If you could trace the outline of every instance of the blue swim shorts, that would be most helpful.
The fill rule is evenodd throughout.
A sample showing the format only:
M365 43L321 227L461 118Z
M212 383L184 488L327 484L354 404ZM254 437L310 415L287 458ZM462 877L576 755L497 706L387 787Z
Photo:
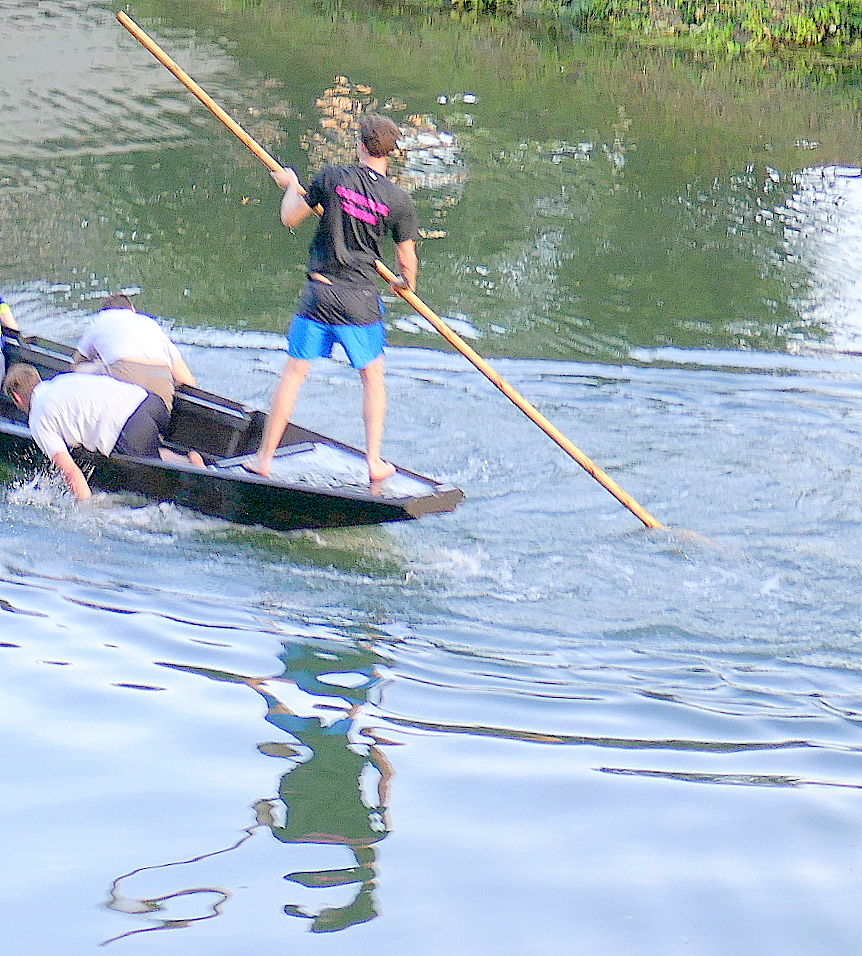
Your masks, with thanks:
M288 354L295 359L306 360L330 357L335 343L340 343L344 349L352 367L361 371L382 354L385 344L385 327L382 321L367 325L332 325L321 323L303 316L295 315L288 334Z

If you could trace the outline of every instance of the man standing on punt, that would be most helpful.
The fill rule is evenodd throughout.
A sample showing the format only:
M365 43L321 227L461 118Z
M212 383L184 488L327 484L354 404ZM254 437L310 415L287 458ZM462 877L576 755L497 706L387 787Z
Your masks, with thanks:
M284 192L280 209L281 222L291 230L320 207L323 212L310 247L307 282L288 334L288 358L273 399L258 453L245 467L268 477L273 456L289 421L297 396L314 358L329 357L335 342L341 343L352 366L358 370L364 387L363 412L366 436L366 456L371 483L381 482L394 473L394 467L380 457L386 406L383 350L385 337L375 260L381 259L381 242L388 233L394 238L401 279L392 286L415 290L418 266L415 242L419 235L415 206L409 194L386 177L389 156L396 147L400 132L392 120L376 114L364 115L359 122L358 163L347 166L326 166L317 174L306 196L293 169L285 168L271 175Z

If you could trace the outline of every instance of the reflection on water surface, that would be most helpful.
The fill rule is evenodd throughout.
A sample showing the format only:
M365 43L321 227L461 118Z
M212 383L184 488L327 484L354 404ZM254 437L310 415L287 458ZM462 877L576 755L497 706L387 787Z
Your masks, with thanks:
M278 759L284 765L276 797L262 798L253 805L256 823L233 845L183 861L139 868L116 879L111 886L109 908L125 913L158 913L157 924L124 935L176 927L176 919L161 916L167 901L192 896L217 898L210 914L183 921L183 925L218 915L232 895L228 890L188 886L157 897L129 900L130 882L143 874L173 880L216 855L237 850L263 826L280 842L343 848L347 864L334 869L327 867L288 873L284 879L307 889L342 887L349 889L347 901L338 906L310 907L288 902L283 905L284 914L309 920L311 932L334 932L374 918L377 914L374 893L376 878L375 846L387 833L387 801L392 769L362 708L377 697L373 690L381 682L376 668L382 660L369 649L356 648L340 653L295 643L283 651L284 673L270 677L251 677L175 664L163 665L214 680L244 685L259 694L266 705L266 721L284 735L279 740L258 743L260 753ZM368 770L377 778L370 784Z
M469 499L456 513L404 526L284 535L202 519L176 508L104 496L81 510L48 480L4 487L0 533L0 655L5 774L0 799L6 842L0 905L15 954L118 952L221 956L272 947L310 954L360 948L380 954L603 952L619 956L853 953L858 933L859 741L860 385L857 278L849 265L858 231L860 124L850 71L839 86L795 82L788 69L694 62L566 36L565 42L403 11L202 1L191 4L138 3L134 15L215 98L304 175L345 148L358 103L387 108L416 131L415 193L429 236L422 246L422 298L465 330L516 388L670 528L649 533L396 301L390 304L388 447L397 462L465 488ZM265 408L284 360L282 334L302 279L307 239L282 230L268 173L118 27L109 4L0 1L6 84L0 103L0 287L28 331L74 343L96 296L109 287L137 288L143 308L163 316L203 386ZM358 446L359 417L344 414L357 378L342 362L316 368L296 411L300 423Z

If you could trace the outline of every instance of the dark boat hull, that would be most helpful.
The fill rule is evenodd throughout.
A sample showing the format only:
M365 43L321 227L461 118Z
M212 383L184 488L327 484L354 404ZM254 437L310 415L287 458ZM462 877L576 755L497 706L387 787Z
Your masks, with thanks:
M79 449L72 452L93 487L108 492L133 493L155 501L170 502L202 514L245 525L259 525L280 531L366 525L415 519L430 514L452 511L464 498L462 491L401 468L380 490L331 477L321 483L312 473L295 475L293 480L266 479L244 471L237 462L257 448L265 418L262 412L202 390L185 387L178 390L167 438L169 446L184 453L195 448L209 464L206 469L154 460L113 455L109 457ZM0 460L20 471L29 472L45 467L46 460L33 441L23 418L5 398L0 406ZM362 456L361 451L292 424L282 439L279 454L300 465L319 451L351 463ZM7 364L22 360L38 366L44 378L69 369L72 349L34 336L7 342ZM398 494L399 482L408 493Z

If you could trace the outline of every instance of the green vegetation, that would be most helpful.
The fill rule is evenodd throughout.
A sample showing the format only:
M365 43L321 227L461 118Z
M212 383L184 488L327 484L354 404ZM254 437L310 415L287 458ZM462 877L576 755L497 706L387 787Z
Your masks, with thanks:
M703 52L723 57L747 53L806 52L810 57L848 62L862 58L862 0L667 0L318 0L310 6L321 14L342 18L355 8L372 20L414 15L426 17L428 23L450 20L459 23L464 30L495 30L500 36L516 32L514 25L544 24L562 41L569 31L608 35L636 45ZM215 5L227 15L238 12L248 16L275 17L278 6L293 11L296 6L287 0L221 0ZM177 0L171 7L188 10L200 5L213 6L205 0Z
M676 46L709 50L715 52L769 51L778 48L821 48L831 53L850 55L862 53L862 0L727 0L707 4L698 0L588 0L580 6L576 17L584 25L641 37L648 42L671 43Z

